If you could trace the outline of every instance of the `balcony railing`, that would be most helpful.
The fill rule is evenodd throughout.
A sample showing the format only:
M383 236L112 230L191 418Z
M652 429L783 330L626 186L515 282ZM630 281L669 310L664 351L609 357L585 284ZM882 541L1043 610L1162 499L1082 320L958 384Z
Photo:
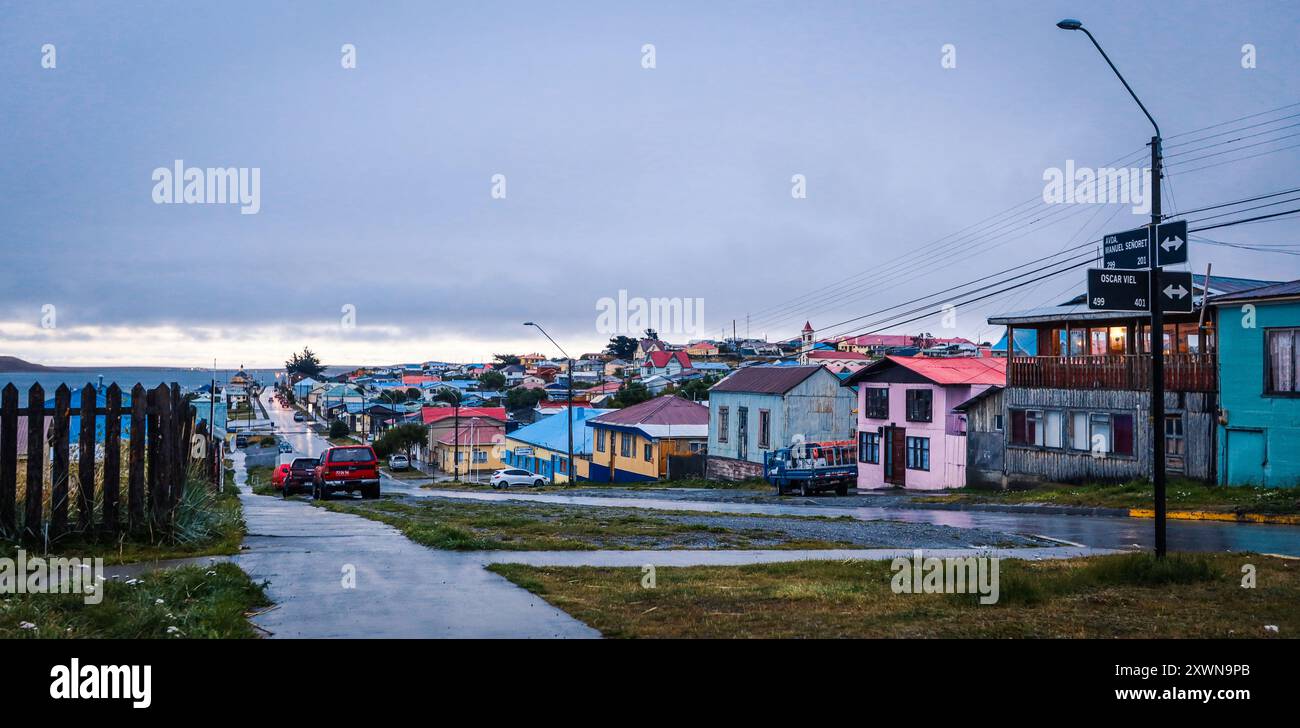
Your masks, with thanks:
M1008 386L1043 388L1110 390L1145 390L1151 387L1151 355L1123 355L1117 356L1012 357L1008 370ZM1214 353L1181 353L1165 355L1164 373L1166 391L1202 392L1215 391L1217 387L1217 361Z

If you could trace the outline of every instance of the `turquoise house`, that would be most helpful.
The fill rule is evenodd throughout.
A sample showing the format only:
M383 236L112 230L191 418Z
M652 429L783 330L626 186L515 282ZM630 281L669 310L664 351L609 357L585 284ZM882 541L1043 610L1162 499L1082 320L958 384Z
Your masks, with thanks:
M1272 487L1295 487L1300 484L1300 279L1214 297L1208 303L1217 308L1219 349L1220 415L1218 429L1218 482L1229 485L1260 485Z

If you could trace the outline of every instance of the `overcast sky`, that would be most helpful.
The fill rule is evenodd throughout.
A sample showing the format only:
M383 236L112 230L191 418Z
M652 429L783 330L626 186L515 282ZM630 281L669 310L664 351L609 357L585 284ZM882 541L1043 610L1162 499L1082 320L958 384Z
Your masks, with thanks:
M525 320L539 321L574 355L598 349L610 334L597 325L599 299L616 296L703 299L703 327L663 333L671 341L740 331L776 339L796 336L805 319L827 334L854 330L835 324L1146 222L1127 205L1026 205L1005 229L942 249L925 245L1042 194L1046 168L1139 159L1152 129L1084 36L1053 27L1064 16L1085 21L1162 125L1167 146L1225 129L1173 136L1300 101L1300 6L1294 3L566 2L446 2L0 3L0 352L52 364L268 365L309 344L329 363L483 359L498 351L556 352ZM1280 131L1183 156L1184 160L1276 138L1282 140L1171 168L1164 209L1176 212L1300 186L1297 117L1243 132ZM155 204L153 172L178 160L187 166L259 169L260 210L247 216L231 204ZM957 310L956 329L945 331L938 316L888 330L996 338L987 315L1050 303L1084 289L1081 270ZM1300 256L1203 245L1191 248L1194 270L1271 279L1300 278ZM1300 242L1300 221L1294 218L1207 232L1214 240L1269 245ZM1300 105L1236 125L1300 114ZM343 68L343 44L355 46L356 68ZM1255 46L1255 68L1242 68L1244 44ZM505 198L493 198L493 175L505 175ZM806 180L806 199L792 196L795 174ZM355 306L355 328L342 319Z

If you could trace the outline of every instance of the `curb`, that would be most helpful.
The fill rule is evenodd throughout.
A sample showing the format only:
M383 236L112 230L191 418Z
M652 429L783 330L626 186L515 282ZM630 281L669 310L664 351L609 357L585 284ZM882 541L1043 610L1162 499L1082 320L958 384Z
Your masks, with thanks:
M1193 511L1170 511L1165 514L1168 519L1177 520L1213 521L1289 525L1300 525L1300 514L1271 514ZM1154 509L1129 509L1127 516L1135 518L1154 518Z

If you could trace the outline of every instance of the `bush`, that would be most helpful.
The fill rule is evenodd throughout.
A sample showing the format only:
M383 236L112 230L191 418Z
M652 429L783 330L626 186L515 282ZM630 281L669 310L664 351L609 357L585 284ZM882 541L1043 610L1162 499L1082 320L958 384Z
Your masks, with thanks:
M344 421L336 420L330 423L328 434L329 438L335 439L344 437L348 435L350 431L348 426Z
M1086 576L1097 583L1107 585L1122 585L1151 586L1173 584L1187 584L1213 580L1219 575L1205 555L1176 553L1168 555L1162 560L1149 553L1135 553L1098 560L1087 568Z

